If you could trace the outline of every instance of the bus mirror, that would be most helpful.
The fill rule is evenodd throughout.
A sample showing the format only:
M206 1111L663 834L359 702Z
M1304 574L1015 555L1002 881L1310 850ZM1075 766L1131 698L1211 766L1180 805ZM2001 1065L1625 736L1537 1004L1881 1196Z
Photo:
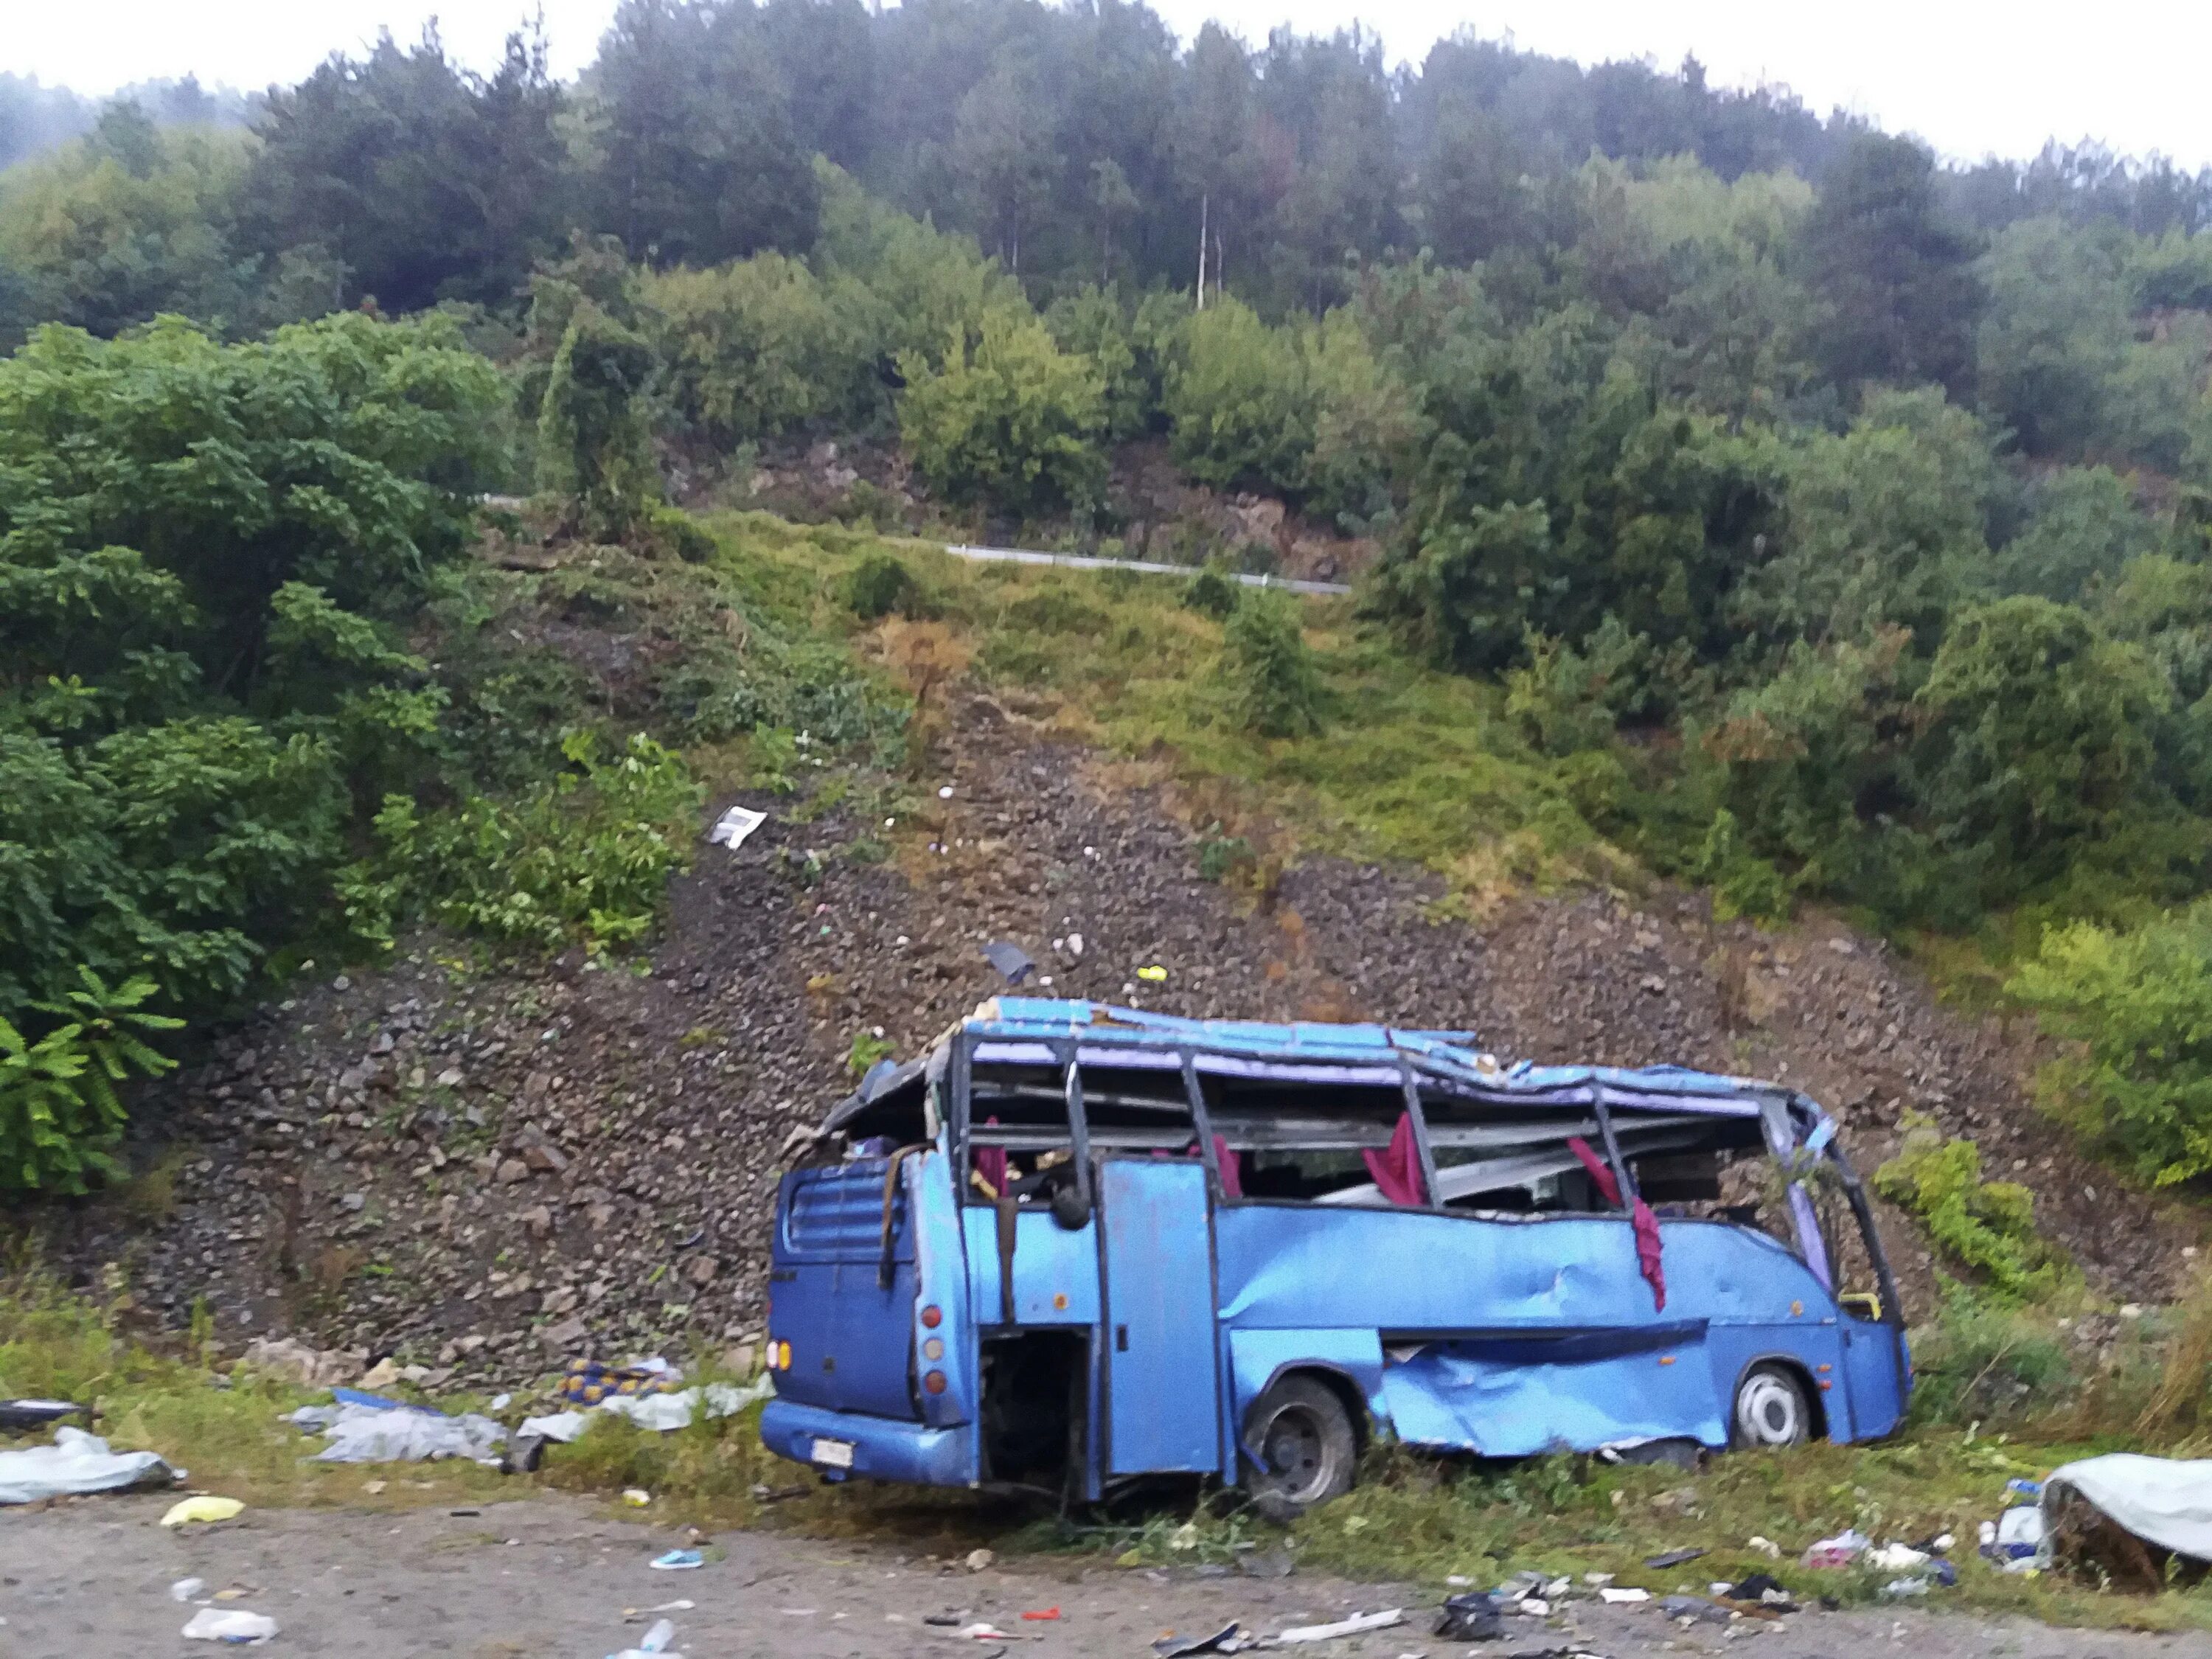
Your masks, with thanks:
M1072 1182L1056 1187L1051 1196L1050 1207L1054 1219L1062 1228L1071 1231L1079 1230L1090 1220L1091 1206L1088 1194L1076 1183Z

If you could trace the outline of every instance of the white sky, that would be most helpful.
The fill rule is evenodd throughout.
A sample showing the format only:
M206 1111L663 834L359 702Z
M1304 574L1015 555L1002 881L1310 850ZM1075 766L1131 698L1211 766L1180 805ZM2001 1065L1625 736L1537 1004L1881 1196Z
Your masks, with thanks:
M2212 100L2203 82L2212 53L2212 7L2199 0L2140 0L2113 13L2051 0L1496 0L1483 9L1431 0L1154 0L1185 38L1211 15L1256 42L1279 21L1311 33L1332 29L1357 15L1381 33L1390 59L1419 58L1433 40L1460 27L1586 63L1647 55L1670 67L1694 51L1716 84L1787 83L1820 113L1838 104L1923 137L1952 156L2030 155L2047 137L2100 138L2124 152L2163 151L2191 168L2212 161ZM0 68L97 94L132 81L185 74L248 88L299 79L332 49L360 50L384 24L407 40L435 12L450 49L465 62L487 65L529 0L0 0ZM544 0L558 70L570 74L589 58L615 0Z

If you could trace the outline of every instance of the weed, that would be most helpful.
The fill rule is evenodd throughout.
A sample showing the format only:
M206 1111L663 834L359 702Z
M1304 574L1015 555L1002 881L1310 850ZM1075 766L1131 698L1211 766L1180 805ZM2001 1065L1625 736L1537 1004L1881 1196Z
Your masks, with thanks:
M896 1051L894 1044L885 1038L878 1027L856 1030L851 1039L846 1059L847 1068L854 1077L863 1076L878 1062L891 1056Z

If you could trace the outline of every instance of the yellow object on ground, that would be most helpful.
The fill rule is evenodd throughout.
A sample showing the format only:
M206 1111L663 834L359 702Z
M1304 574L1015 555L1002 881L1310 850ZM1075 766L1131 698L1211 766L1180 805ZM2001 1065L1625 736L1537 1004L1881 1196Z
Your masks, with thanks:
M200 1496L183 1500L173 1505L161 1518L161 1526L172 1528L189 1523L216 1523L234 1518L244 1510L244 1503L234 1498L210 1496Z

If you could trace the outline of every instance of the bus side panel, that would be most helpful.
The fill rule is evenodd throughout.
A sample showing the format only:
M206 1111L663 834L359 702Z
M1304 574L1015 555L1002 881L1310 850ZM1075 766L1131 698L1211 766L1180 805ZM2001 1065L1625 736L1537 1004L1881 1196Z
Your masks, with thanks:
M1232 1331L1367 1328L1393 1348L1444 1345L1401 1384L1381 1389L1377 1414L1389 1419L1394 1393L1407 1403L1409 1438L1491 1451L1480 1400L1500 1390L1513 1401L1512 1449L1595 1446L1644 1433L1723 1444L1735 1359L1747 1342L1795 1358L1820 1380L1831 1380L1838 1345L1835 1304L1802 1263L1773 1239L1725 1224L1662 1222L1662 1267L1669 1295L1663 1310L1640 1271L1627 1218L1582 1215L1519 1221L1401 1210L1250 1203L1224 1206L1216 1219L1223 1322ZM1249 1374L1239 1358L1233 1421L1267 1378ZM1839 1428L1848 1434L1849 1416L1831 1407ZM1758 1328L1731 1337L1730 1326Z
M890 1283L884 1283L882 1237L886 1164L869 1158L831 1168L798 1170L785 1176L780 1191L771 1281L771 1336L791 1344L792 1364L775 1376L779 1397L839 1411L912 1419L919 1416L912 1378L913 1328L916 1281L911 1207L904 1190L895 1195Z

